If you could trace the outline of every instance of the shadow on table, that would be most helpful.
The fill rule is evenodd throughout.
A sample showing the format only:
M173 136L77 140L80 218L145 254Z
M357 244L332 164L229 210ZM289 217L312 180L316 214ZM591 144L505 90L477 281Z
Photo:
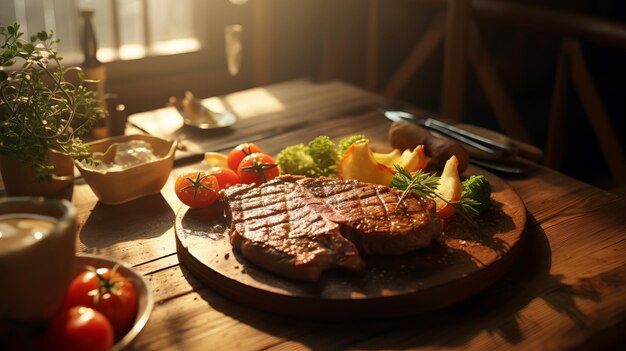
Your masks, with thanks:
M214 309L266 333L315 350L320 349L354 347L362 349L380 349L407 348L425 346L463 346L481 333L498 334L510 344L518 344L524 340L520 325L521 316L519 312L533 300L538 297L542 299L555 311L566 316L578 325L585 326L588 319L576 304L575 297L597 301L602 297L592 283L583 281L572 286L562 283L562 276L551 275L551 251L547 237L533 217L529 217L527 238L519 258L514 264L509 274L480 294L446 309L430 312L408 317L374 321L320 322L280 316L251 309L234 303L207 289L197 291ZM188 271L181 267L187 279L194 279Z
M79 237L81 242L89 248L99 249L108 247L121 242L152 238L160 236L171 228L175 215L173 210L163 196L159 193L118 205L108 205L98 202L91 212L80 231Z
M518 313L535 298L541 298L555 311L566 316L579 326L586 326L587 318L576 304L574 298L579 297L596 301L600 298L600 293L588 284L567 285L562 282L563 276L550 274L552 263L551 251L548 240L544 232L531 215L528 224L527 240L520 256L508 274L482 293L447 309L422 316L417 324L414 317L395 321L391 325L390 332L364 341L364 345L357 344L359 348L372 349L395 347L404 348L430 345L447 346L464 346L477 335L481 333L497 334L513 345L522 342L524 337L521 330L520 321L523 317Z

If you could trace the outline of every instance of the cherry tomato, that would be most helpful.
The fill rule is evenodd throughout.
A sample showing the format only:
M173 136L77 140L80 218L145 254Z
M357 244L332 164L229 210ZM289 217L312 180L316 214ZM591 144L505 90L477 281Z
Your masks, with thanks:
M77 351L87 350L92 351L104 351L109 349L114 343L114 333L111 324L103 314L91 308L83 306L77 306L63 311L54 317L49 328L44 334L42 344L44 350L54 350Z
M185 204L192 208L202 208L210 206L216 199L219 188L218 180L214 176L202 171L189 171L183 173L178 176L175 182L175 192L178 198Z
M228 157L228 167L234 171L237 171L239 165L243 158L250 154L262 152L262 151L256 144L252 143L244 143L239 145L230 151Z
M218 183L219 189L225 189L229 187L240 183L239 178L236 172L229 168L221 167L211 167L206 173L215 177Z
M96 269L91 267L73 279L68 289L65 302L65 307L84 306L92 308L104 314L113 327L117 340L124 336L132 327L136 317L138 304L136 291L134 285L126 278L116 271L106 268L100 268Z
M253 154L246 156L239 165L237 173L241 183L248 184L261 184L275 178L279 175L279 170L275 162L269 155L262 153L253 153Z

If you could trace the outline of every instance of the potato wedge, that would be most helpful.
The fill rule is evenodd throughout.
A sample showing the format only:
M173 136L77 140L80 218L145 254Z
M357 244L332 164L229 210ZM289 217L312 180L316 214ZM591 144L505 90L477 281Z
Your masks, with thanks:
M458 170L459 160L453 155L446 163L442 172L439 185L436 191L443 199L447 200L447 202L439 198L435 198L437 212L440 218L447 218L454 214L456 210L449 202L459 201L462 191L461 182Z

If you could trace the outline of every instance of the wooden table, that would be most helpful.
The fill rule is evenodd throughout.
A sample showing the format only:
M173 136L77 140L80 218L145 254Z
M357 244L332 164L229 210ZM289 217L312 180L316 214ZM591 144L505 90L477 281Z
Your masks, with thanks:
M181 205L173 192L173 179L183 169L193 167L197 157L185 158L195 152L229 148L234 143L253 140L268 153L275 154L284 146L307 141L320 134L325 134L336 140L347 135L363 133L376 143L385 144L389 123L375 111L377 107L388 103L383 98L340 82L316 84L305 81L294 81L232 94L210 100L217 106L234 112L241 118L234 129L207 133L183 129L177 133L190 152L180 153L177 165L161 193L118 206L108 206L98 202L88 185L78 179L72 196L81 223L79 251L108 256L123 260L147 277L152 285L156 305L147 326L136 341L135 349L148 350L169 348L206 350L293 349L411 349L415 348L526 349L549 349L614 347L625 341L623 334L626 321L626 201L614 195L580 182L549 169L538 167L528 176L505 178L525 202L528 212L527 240L521 257L506 276L478 296L443 310L392 320L325 322L296 319L263 312L235 303L204 286L177 260L173 224L175 215ZM170 113L167 109L142 114L142 118Z

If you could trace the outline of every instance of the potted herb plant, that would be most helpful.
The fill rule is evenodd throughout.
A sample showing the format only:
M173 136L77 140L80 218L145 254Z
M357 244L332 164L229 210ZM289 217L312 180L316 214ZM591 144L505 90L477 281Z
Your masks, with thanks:
M87 146L80 136L88 132L101 113L105 113L102 108L96 92L87 87L85 83L97 83L86 79L80 67L64 67L61 63L62 57L55 51L59 40L53 37L53 31L42 31L32 35L29 39L24 39L18 23L6 27L0 26L0 132L0 167L7 194L12 195L49 195L65 187L73 182L73 166L72 159L91 160Z

